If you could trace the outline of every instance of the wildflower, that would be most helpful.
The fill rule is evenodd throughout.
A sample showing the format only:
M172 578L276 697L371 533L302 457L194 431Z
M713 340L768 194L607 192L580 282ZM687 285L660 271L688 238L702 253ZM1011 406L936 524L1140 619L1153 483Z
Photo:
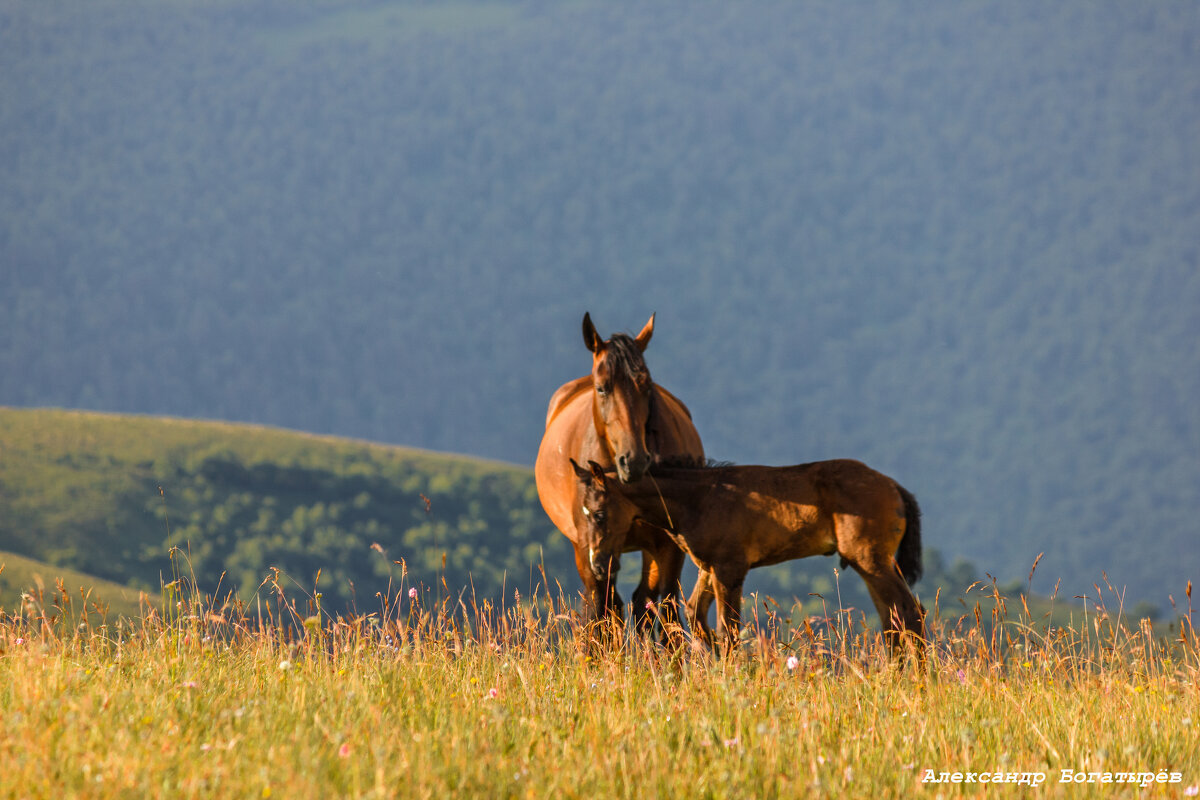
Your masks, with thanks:
M488 699L496 699L500 693L496 687L491 687L488 691Z
M187 689L195 689L199 688L199 684L194 681L186 681L180 684L180 688Z
M966 684L967 680L965 671L962 669L958 669L956 675L960 684Z
M350 754L351 750L349 743L343 743L340 747L338 752L339 758L348 758Z
M736 736L732 738L724 740L723 743L724 747L729 748L737 747L740 743L740 738Z
M793 655L788 657L786 661L786 666L789 671L793 671L797 669L799 665L799 661L797 657Z
M645 603L645 610L650 611L654 611L654 602L648 599Z
M1200 795L1200 785L1192 785L1185 788L1184 792L1184 796L1189 797L1195 797Z
M290 661L285 659L280 662L278 666L279 670L286 672L292 668L292 665Z
M418 595L417 588L413 587L408 590L408 596L410 600L415 600Z
M18 637L14 642L15 646L20 646L24 644L26 640L22 637Z

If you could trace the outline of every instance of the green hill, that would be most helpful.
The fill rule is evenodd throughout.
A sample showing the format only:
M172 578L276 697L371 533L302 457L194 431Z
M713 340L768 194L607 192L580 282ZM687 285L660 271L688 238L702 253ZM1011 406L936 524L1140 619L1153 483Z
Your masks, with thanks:
M83 609L97 612L109 619L119 617L136 618L141 611L142 593L120 583L101 579L85 573L45 563L0 550L0 615L20 615L36 617L46 613L53 613L54 602L63 603L59 590L59 584L70 601L75 616ZM149 602L156 603L160 596L156 593L148 598Z
M566 540L553 531L538 506L530 470L504 464L250 426L48 410L0 410L0 549L156 593L163 582L172 580L172 547L187 554L174 568L193 572L203 591L235 590L246 599L276 566L302 590L312 591L319 570L321 592L330 600L374 608L375 593L400 582L433 584L443 578L456 589L474 584L484 595L497 595L504 584L527 588L535 564L572 565Z

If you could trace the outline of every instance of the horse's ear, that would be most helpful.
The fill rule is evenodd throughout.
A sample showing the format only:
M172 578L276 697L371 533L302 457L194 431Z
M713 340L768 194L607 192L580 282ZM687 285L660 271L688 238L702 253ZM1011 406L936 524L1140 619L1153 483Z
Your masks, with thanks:
M591 470L580 466L573 458L569 458L570 462L578 478L590 483L593 478L593 474Z
M603 349L604 345L603 340L597 332L590 318L590 313L585 312L582 327L583 337L588 350L597 355Z
M605 470L600 464L593 460L589 460L589 466L593 477L603 485L605 480Z
M635 341L640 351L644 352L652 336L653 332L656 313L651 315L649 320L635 339Z

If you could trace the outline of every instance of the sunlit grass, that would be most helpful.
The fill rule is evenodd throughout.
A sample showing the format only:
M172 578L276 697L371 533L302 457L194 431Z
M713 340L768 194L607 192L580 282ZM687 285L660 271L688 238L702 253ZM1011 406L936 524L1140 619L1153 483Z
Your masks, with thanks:
M1169 637L1109 614L1099 597L1076 602L1088 616L1073 627L1026 615L1021 599L996 598L960 617L930 609L932 643L926 663L891 664L875 631L833 612L826 618L791 616L767 599L747 599L748 628L739 653L722 659L688 646L672 651L623 634L612 649L597 648L571 597L510 595L501 607L398 582L376 609L350 616L329 614L318 591L304 592L271 574L251 604L219 603L194 591L187 577L176 578L138 621L113 621L73 601L69 591L48 592L0 620L0 795L16 797L88 796L405 797L487 796L577 797L898 796L913 791L947 795L1024 796L1030 785L923 782L931 774L1045 774L1038 796L1077 795L1088 788L1060 782L1062 772L1179 774L1179 782L1133 786L1124 781L1089 788L1106 796L1186 796L1200 781L1198 652L1188 612L1181 612Z

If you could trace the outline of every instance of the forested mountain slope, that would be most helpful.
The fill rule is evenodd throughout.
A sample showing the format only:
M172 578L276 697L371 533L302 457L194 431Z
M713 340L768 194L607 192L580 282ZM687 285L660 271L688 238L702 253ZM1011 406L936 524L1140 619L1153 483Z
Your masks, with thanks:
M840 456L857 457L898 478L923 502L928 542L1004 579L1021 578L1044 550L1035 585L1084 592L1106 571L1116 585L1160 605L1197 575L1196 514L1200 509L1200 319L1200 9L1192 2L1122 4L932 1L915 9L887 3L470 3L97 0L73 6L0 0L0 404L64 406L249 421L532 463L550 392L587 369L578 320L589 309L602 330L635 329L660 312L648 359L655 377L689 404L711 455L745 462L788 463Z

